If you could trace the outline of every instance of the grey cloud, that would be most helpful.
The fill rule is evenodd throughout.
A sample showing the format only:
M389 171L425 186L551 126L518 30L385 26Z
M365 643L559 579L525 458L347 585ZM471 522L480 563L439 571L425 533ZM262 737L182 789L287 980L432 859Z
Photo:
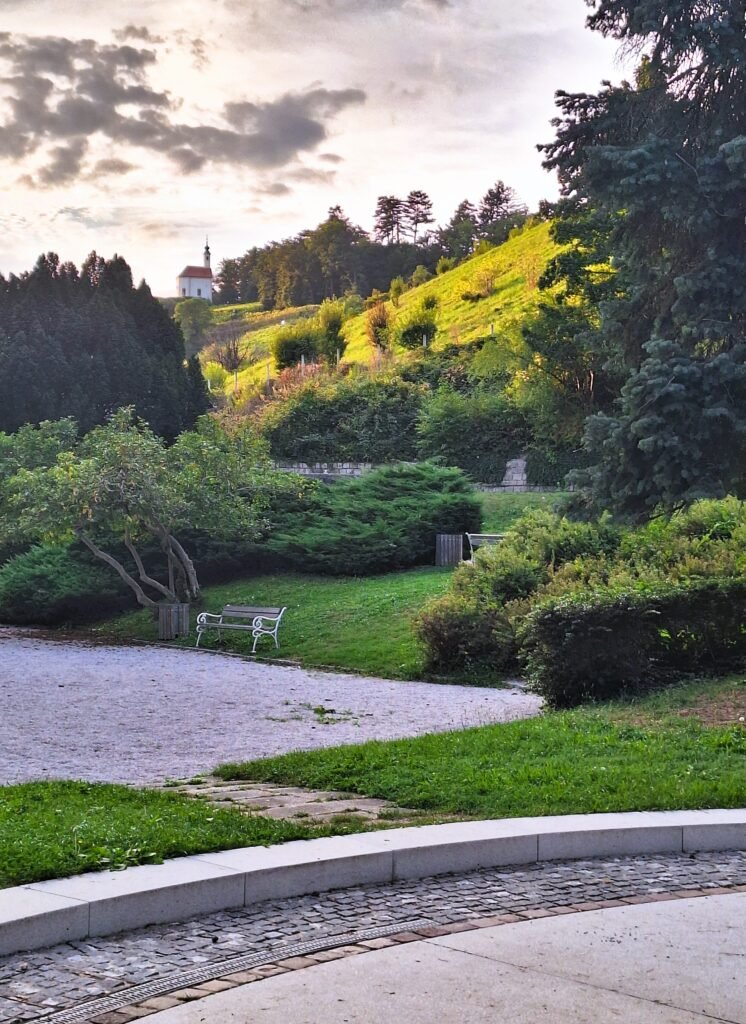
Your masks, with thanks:
M146 73L155 60L154 51L65 39L16 37L0 33L0 60L10 64L10 74L0 80L9 92L10 117L0 127L0 151L5 158L17 161L52 146L51 161L38 173L37 184L46 187L68 181L81 170L90 136L99 135L113 145L122 144L164 154L186 175L210 163L237 164L265 170L290 165L302 153L314 150L328 137L328 122L345 109L364 102L367 94L359 89L328 89L318 85L264 102L234 101L223 105L224 126L180 123L175 117L175 104L168 94L151 89ZM94 173L119 173L117 167L100 160Z
M52 150L50 162L39 172L39 181L42 186L54 186L66 183L76 178L79 174L88 145L86 140L77 139L64 146L57 147Z
M313 184L321 184L325 185L333 183L336 176L336 172L332 170L327 170L309 167L299 167L289 172L287 176L296 181Z
M325 162L332 164L338 164L343 162L343 158L337 154L331 153L323 153L319 155L319 159Z
M292 193L292 188L283 182L275 182L261 187L256 190L260 194L272 196L284 196Z
M122 159L116 158L106 158L98 161L92 169L92 176L97 176L122 175L136 169L134 164Z
M114 37L118 40L123 42L130 39L144 42L152 44L159 44L165 41L163 37L152 34L146 26L138 26L131 24L120 30L114 31Z

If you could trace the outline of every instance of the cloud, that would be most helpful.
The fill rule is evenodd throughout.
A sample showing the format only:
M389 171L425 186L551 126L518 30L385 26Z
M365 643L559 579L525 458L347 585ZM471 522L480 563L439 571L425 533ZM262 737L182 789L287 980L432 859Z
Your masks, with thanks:
M147 74L157 59L154 50L54 37L22 37L0 32L0 59L10 71L0 81L7 94L8 118L0 126L0 154L16 163L38 152L45 160L33 181L42 188L68 183L85 170L100 175L122 173L122 162L116 152L92 168L84 168L90 141L95 136L109 144L137 148L165 155L183 174L191 174L210 164L238 165L259 169L273 169L291 165L300 154L314 150L327 139L329 123L346 108L365 102L367 94L359 89L328 89L318 85L261 102L229 101L213 116L213 123L186 123L175 117L178 105L168 93L151 88ZM195 59L204 59L204 47L192 52ZM140 32L132 26L122 32Z
M125 160L117 158L106 158L98 161L91 170L91 177L95 178L99 176L122 175L136 169L135 165Z
M257 192L264 195L275 196L284 196L292 193L292 188L283 182L275 182L260 187L256 189Z
M146 26L138 26L130 24L123 29L114 31L113 35L118 41L123 42L131 39L152 44L158 44L166 41L163 37L152 34Z

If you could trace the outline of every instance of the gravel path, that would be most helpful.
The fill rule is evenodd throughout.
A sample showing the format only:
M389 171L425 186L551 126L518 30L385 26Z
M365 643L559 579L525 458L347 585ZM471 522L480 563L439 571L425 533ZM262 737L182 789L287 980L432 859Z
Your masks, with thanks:
M516 689L500 690L384 680L254 663L218 654L152 647L116 647L52 641L0 628L0 783L57 777L144 784L202 774L221 762L268 756L293 750L410 736L532 716L539 711L539 698Z

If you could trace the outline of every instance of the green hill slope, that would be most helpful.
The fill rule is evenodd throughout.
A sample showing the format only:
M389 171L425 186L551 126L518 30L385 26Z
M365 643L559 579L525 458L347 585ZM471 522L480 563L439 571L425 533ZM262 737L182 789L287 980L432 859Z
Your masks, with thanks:
M396 309L390 301L386 303L394 323L427 296L436 296L438 332L432 346L437 349L453 343L462 344L494 332L498 337L525 319L537 306L541 295L536 284L548 261L561 250L550 238L550 223L541 223L526 229L500 246L466 261L455 268L405 293ZM269 351L276 332L281 325L315 313L318 307L310 306L259 312L254 304L230 307L215 307L213 314L216 323L232 319L244 320L246 327L245 339L259 350ZM344 330L348 345L343 360L347 363L369 363L375 353L366 335L366 313L347 321ZM261 358L238 374L238 391L259 383L276 372L269 359Z
M406 292L400 299L398 309L390 302L386 303L393 320L403 316L427 296L435 296L438 301L438 331L434 344L435 349L451 343L464 343L491 333L491 325L497 335L516 323L520 322L536 308L540 298L537 283L548 261L561 250L550 238L550 223L542 223L525 230L499 247L466 261L452 270ZM348 345L345 355L345 362L368 362L374 353L366 335L366 315L362 314L347 322L345 330ZM485 296L475 301L463 298L465 293L478 294L484 292Z

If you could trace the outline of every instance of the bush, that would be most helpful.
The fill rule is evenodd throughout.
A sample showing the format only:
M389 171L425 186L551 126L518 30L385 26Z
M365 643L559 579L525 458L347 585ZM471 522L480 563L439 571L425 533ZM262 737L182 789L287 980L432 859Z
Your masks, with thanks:
M419 264L413 272L410 278L410 284L413 288L426 283L432 276L431 272L424 265Z
M471 289L467 289L461 293L461 300L468 302L477 302L482 300L485 296L481 292L477 292Z
M94 619L122 609L131 603L131 593L113 579L111 572L79 555L70 547L36 546L12 558L0 568L0 621L16 624L57 625L64 622L76 622Z
M394 307L398 307L401 297L407 289L406 283L403 277L400 275L391 281L389 289L389 296Z
M319 353L331 367L336 365L338 354L340 359L346 349L346 342L342 330L346 315L344 302L337 300L331 300L325 299L322 304L317 315L317 321L319 328L317 343Z
M383 301L379 301L367 312L366 323L366 330L368 339L373 346L384 350L388 347L390 340L390 316L388 310Z
M423 346L423 340L428 346L432 343L437 331L435 308L427 307L422 303L410 310L397 325L396 334L396 340L401 347L408 349L415 349Z
M270 543L273 549L289 557L301 570L340 575L366 575L434 562L436 533L460 533L478 530L481 523L481 503L460 471L425 464L382 467L354 480L342 481L318 489L303 516L286 520L286 527L273 537Z
M277 331L272 342L272 352L277 368L281 370L296 365L304 356L307 362L315 360L320 351L320 329L307 321L302 320L291 325L286 326Z
M453 269L456 265L456 259L451 257L441 256L438 260L436 266L436 274L439 276Z
M529 441L529 430L523 414L503 396L485 392L464 394L443 388L425 403L417 425L418 451L421 458L437 458L447 464L461 468L475 480L485 483L499 483L503 478L507 461L519 455Z
M684 672L722 672L742 663L746 653L746 582L740 579L698 581L677 586L661 581L656 587L615 593L599 591L575 595L541 604L528 615L518 634L530 685L554 708L568 708L587 700L603 700L649 688Z
M271 403L260 421L260 430L269 441L273 458L295 461L351 461L383 463L416 458L415 428L425 391L424 387L393 377L350 376L329 381L312 380L284 400Z
M454 594L447 594L425 606L414 620L414 632L425 648L425 668L432 672L488 667L496 671L505 671L511 667L515 656L515 636L507 617L494 606L484 608Z

